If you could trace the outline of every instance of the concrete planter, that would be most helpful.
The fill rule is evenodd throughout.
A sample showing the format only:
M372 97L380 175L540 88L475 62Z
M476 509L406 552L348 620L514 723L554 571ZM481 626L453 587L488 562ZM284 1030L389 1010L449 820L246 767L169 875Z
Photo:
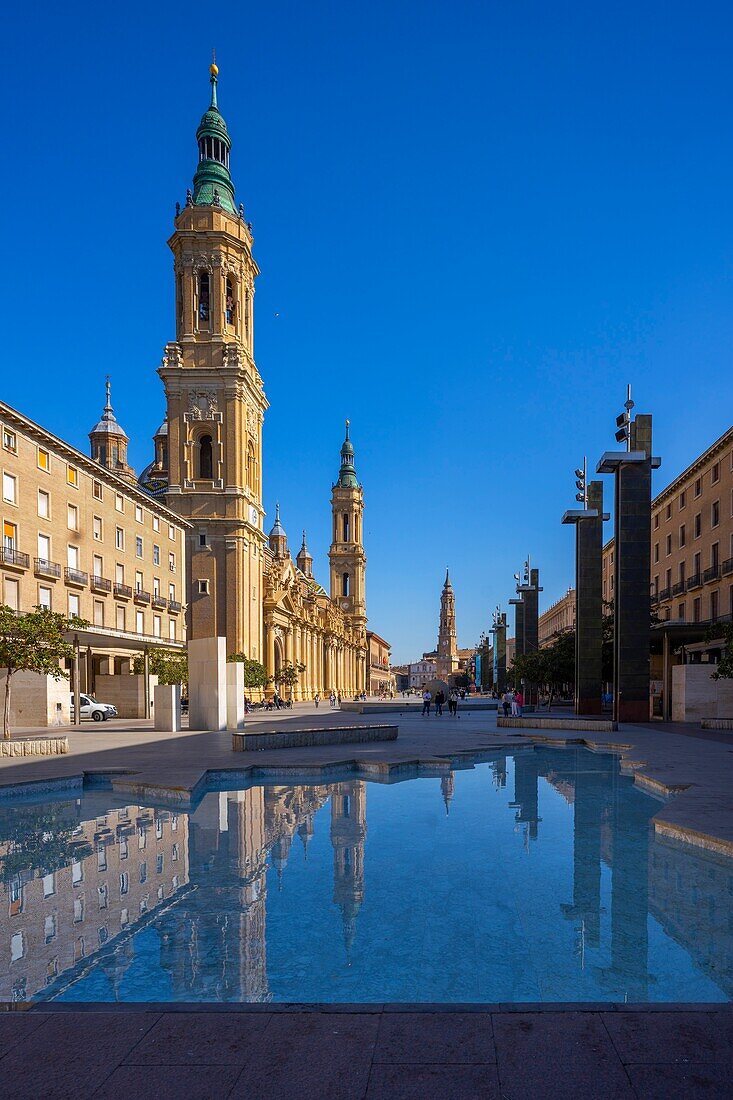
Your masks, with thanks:
M44 756L67 754L69 750L68 737L62 737L0 741L0 757Z

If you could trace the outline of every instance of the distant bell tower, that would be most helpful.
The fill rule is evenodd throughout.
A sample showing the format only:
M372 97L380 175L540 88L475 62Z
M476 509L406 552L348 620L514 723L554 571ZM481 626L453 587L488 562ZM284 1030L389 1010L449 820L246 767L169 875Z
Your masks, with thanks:
M198 164L184 208L177 208L174 233L168 242L174 257L176 317L176 341L167 345L159 372L167 395L167 503L193 526L187 533L188 637L226 636L228 653L239 652L262 661L262 570L264 537L261 477L262 425L267 402L253 355L253 312L254 280L260 271L252 255L253 237L242 206L236 207L230 168L231 139L217 103L218 67L210 65L211 101L197 128Z
M346 615L351 617L356 628L366 628L365 576L366 558L363 545L363 513L364 507L363 490L358 481L354 465L354 449L349 436L349 420L346 424L346 436L341 449L341 464L338 478L332 489L333 538L329 552L330 570L330 598L341 607Z
M441 596L439 629L437 653L437 675L439 679L447 680L453 672L457 670L459 664L456 635L455 606L455 596L447 569L446 576Z
M333 849L334 901L341 910L346 953L350 954L354 942L357 917L364 899L364 852L367 828L366 813L366 783L361 780L334 785L331 789L331 841Z

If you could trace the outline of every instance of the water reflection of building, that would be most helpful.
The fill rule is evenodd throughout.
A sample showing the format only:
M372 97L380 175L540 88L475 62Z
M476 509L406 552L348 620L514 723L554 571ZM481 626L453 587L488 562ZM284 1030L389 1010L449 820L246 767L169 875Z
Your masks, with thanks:
M697 847L693 848L656 834L652 840L649 874L649 910L667 934L689 953L703 972L719 985L727 998L733 998L733 866L731 860Z
M339 784L331 789L331 842L333 847L334 901L341 909L347 957L350 953L355 939L356 920L364 898L364 853L366 834L366 783L361 780Z
M186 816L133 805L102 812L92 820L78 821L80 802L56 804L47 816L55 833L33 855L24 845L24 839L12 825L26 817L29 828L40 807L15 807L7 811L8 826L0 838L0 856L6 878L2 887L5 902L0 910L0 1000L28 1000L139 923L188 882L188 821ZM130 956L119 954L112 976L113 986L119 982ZM44 874L47 859L59 864L57 869Z

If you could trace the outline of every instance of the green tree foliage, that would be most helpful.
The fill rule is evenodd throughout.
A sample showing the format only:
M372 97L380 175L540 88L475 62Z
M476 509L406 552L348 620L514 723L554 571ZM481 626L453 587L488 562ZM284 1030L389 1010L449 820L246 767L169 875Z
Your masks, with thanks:
M0 667L6 670L5 691L3 717L3 739L10 739L10 710L12 677L16 672L25 671L51 676L55 681L68 678L67 672L60 667L60 661L74 658L74 646L64 638L71 631L86 628L89 623L75 616L68 617L40 606L35 607L31 612L19 614L6 605L0 605Z
M149 673L156 676L160 685L186 684L188 680L188 662L187 655L181 652L163 649L151 649L149 653ZM143 654L138 654L133 661L133 673L140 675L144 673L145 662Z
M74 838L73 833L77 823L74 804L67 802L54 805L11 806L4 810L0 822L0 845L3 849L0 855L0 875L6 883L22 873L35 872L40 876L52 873L92 854L92 847L85 839Z
M276 679L276 685L279 687L288 687L292 697L292 689L298 682L300 674L305 671L306 665L302 663L294 663L288 660L280 669Z
M228 661L240 663L244 666L244 684L246 688L264 688L271 682L271 678L267 674L266 670L261 663L248 657L242 653L236 653L228 656Z
M724 623L708 629L705 640L709 642L716 641L722 638L724 648L719 661L711 675L714 680L733 678L733 623Z

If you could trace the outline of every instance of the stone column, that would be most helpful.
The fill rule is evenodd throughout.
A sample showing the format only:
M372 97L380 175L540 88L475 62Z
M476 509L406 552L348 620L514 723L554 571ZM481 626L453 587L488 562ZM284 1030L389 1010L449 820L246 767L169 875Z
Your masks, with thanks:
M525 608L524 601L520 598L516 599L512 599L508 602L515 607L515 656L523 656L525 652L525 631L524 627L525 621Z
M561 522L574 525L576 529L576 565L575 710L576 714L600 714L602 707L602 636L603 620L602 575L603 522L606 517L603 512L603 486L601 481L593 481L587 484L587 507L566 511Z
M605 453L598 465L598 472L615 474L614 644L614 719L621 722L647 722L650 716L649 677L650 673L650 652L651 488L652 469L661 465L660 460L652 457L652 419L650 415L639 414L629 425L630 450Z

